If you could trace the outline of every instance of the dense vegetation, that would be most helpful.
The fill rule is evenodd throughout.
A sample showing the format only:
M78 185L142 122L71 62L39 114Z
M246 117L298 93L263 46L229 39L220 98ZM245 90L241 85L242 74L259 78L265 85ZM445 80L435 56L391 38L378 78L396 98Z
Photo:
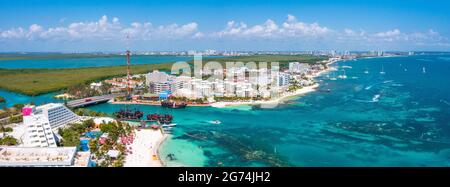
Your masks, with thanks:
M98 137L89 140L89 148L91 153L95 155L95 159L101 167L119 167L123 166L125 158L125 154L126 148L124 144L118 143L119 137L125 136L129 136L133 132L133 128L127 123L117 122L102 123L99 130L103 133L109 134L104 143L101 144ZM67 125L67 127L58 129L58 133L62 138L59 146L75 146L79 147L80 143L80 137L85 133L89 131L94 130L95 124L92 119L80 123L76 123ZM118 150L120 154L117 158L110 158L107 153L110 150Z
M13 128L9 127L5 127L2 125L1 124L0 131L1 132L12 132L13 130Z
M9 123L7 124L13 123L17 123L22 122L22 116L20 115L21 109L25 106L22 104L16 104L12 106L14 107L8 108L4 107L4 108L0 110L0 119L7 118L9 119L7 121L3 120L2 123Z
M58 130L58 134L62 137L62 139L60 143L62 146L79 146L80 142L80 136L91 128L92 128L96 125L95 124L93 120L87 120L80 123L68 124L66 128L61 128Z
M91 110L84 108L77 108L72 111L79 116L83 116L100 117L105 117L109 115L103 112L99 112L92 110Z
M79 85L83 85L93 81L97 81L112 77L123 76L126 74L126 66L113 66L111 67L74 68L72 69L0 69L0 89L3 89L28 95L37 95L70 88ZM260 55L258 56L246 56L236 57L214 58L210 58L206 61L216 61L222 63L223 65L227 62L279 62L282 69L288 66L288 62L297 61L307 63L314 63L326 59L326 57L320 57L305 55ZM149 72L156 69L164 71L170 71L173 63L163 63L159 64L133 65L131 70L133 74L137 74ZM78 58L85 57L81 55L74 55ZM187 63L193 64L192 61ZM38 57L42 59L46 57ZM206 60L202 63L205 64Z
M79 68L75 69L0 69L0 89L3 89L28 95L37 95L65 89L75 85L86 84L90 82L97 81L112 77L126 75L126 66L114 66L112 67ZM134 73L145 73L155 69L170 70L172 63L166 63L162 64L135 65L130 69Z
M2 103L6 102L5 98L4 98L0 96L0 103Z
M2 138L0 138L0 145L5 145L10 146L17 145L18 143L17 139L13 138L15 137L10 136L6 136Z

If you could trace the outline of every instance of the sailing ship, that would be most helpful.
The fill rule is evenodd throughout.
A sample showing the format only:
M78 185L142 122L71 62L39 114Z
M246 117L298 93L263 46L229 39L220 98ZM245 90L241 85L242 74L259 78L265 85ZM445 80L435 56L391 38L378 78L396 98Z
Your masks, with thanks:
M171 123L173 119L173 116L168 114L158 114L154 113L156 114L151 114L147 115L147 120L150 121L159 121L160 123L167 124Z
M121 109L113 114L117 119L124 120L137 120L143 117L144 113L136 109L133 110L129 109Z
M188 105L187 104L183 102L181 103L174 102L170 101L162 101L161 104L162 107L173 108L175 109L184 108Z

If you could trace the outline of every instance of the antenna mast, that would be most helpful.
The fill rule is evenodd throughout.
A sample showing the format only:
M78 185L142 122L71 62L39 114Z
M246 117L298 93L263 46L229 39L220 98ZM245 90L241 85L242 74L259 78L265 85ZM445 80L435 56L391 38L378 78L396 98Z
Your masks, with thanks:
M130 57L131 53L129 49L129 36L127 33L126 40L126 45L127 49L126 51L127 67L127 97L131 97L131 92L132 90L131 85L130 68Z

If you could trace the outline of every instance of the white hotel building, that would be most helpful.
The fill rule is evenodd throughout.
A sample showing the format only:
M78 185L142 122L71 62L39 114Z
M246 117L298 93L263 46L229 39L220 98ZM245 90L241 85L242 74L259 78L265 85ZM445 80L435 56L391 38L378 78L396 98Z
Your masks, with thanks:
M61 127L67 124L76 122L80 120L80 117L67 108L62 104L52 103L36 107L34 106L27 106L22 109L23 115L23 120L26 130L23 138L23 142L25 147L57 147L53 129Z

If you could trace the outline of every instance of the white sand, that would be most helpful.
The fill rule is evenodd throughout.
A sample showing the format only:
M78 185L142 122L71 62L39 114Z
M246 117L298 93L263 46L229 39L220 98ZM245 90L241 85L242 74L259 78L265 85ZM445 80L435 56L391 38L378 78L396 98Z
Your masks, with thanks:
M273 99L266 101L254 101L238 102L240 101L234 102L220 102L212 103L211 105L212 107L221 108L229 106L245 105L262 104L271 105L275 105L284 100L290 97L301 95L311 92L315 91L319 84L315 84L310 86L309 86L299 89L294 92L287 92L283 95L275 99Z
M316 84L299 89L294 92L287 92L283 95L275 99L273 99L266 101L256 101L238 102L240 101L232 102L220 102L212 103L211 105L212 107L221 108L229 106L247 105L260 104L268 105L264 107L270 107L270 105L274 105L272 106L274 107L280 102L294 96L304 95L304 94L315 91L318 86L319 88L319 86L318 82ZM314 75L313 75L309 77L313 78L317 77L324 73L331 71L335 71L337 69L330 67L326 69L318 72ZM328 66L338 61L331 61L326 64Z
M130 145L126 147L132 147L132 154L128 154L126 157L124 167L161 167L163 166L160 160L154 160L152 155L157 155L158 148L162 140L164 140L165 136L160 130L144 129L139 131L135 129L135 137L134 142Z

